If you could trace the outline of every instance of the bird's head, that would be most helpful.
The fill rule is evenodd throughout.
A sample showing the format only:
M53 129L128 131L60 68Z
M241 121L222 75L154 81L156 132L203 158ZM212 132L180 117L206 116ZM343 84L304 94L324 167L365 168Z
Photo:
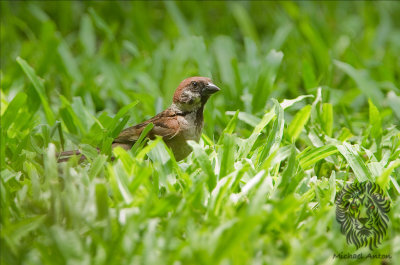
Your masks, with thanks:
M208 78L204 77L191 77L182 81L174 93L173 102L180 110L185 111L194 111L198 109L203 106L211 95L221 90Z

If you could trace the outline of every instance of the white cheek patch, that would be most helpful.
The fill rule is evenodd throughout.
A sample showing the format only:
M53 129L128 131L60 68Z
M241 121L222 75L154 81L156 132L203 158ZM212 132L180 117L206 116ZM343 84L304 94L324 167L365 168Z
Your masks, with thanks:
M185 91L184 91L181 96L182 101L186 103L187 104L195 104L200 102L201 98L200 94L198 93L193 92L189 90Z

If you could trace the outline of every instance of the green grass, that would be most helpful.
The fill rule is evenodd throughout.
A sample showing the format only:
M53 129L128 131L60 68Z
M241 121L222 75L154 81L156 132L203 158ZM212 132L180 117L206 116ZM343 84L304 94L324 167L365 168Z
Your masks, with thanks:
M400 259L400 88L400 5L395 2L245 2L67 2L14 2L1 1L1 263L7 264L360 264L358 260L333 260L333 253L371 253L368 249L357 250L347 243L335 218L335 195L345 183L369 180L379 182L392 202L389 227L384 241L374 253L391 254L393 264ZM205 109L205 125L200 143L191 142L194 152L182 162L177 163L160 138L146 145L137 145L131 152L115 149L116 161L110 161L112 139L124 128L149 118L169 105L175 88L183 78L193 75L210 76L222 90L211 98ZM54 153L79 147L89 160L79 165L77 158L58 165ZM381 264L381 260L362 260L361 264Z

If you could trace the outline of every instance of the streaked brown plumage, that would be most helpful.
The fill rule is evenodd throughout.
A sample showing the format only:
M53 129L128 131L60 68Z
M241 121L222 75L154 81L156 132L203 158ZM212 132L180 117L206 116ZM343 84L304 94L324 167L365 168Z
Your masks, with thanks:
M211 95L220 90L217 86L212 83L211 79L204 77L191 77L182 81L176 90L173 97L173 103L165 110L152 118L137 125L124 129L113 142L112 147L119 146L127 150L131 149L134 143L136 142L143 130L149 123L153 123L153 127L146 137L153 139L156 135L161 136L168 147L172 150L177 161L184 159L192 151L186 141L189 140L199 141L203 125L203 112L204 106ZM68 156L81 154L79 150L74 151L67 151L60 154L59 162L68 160Z

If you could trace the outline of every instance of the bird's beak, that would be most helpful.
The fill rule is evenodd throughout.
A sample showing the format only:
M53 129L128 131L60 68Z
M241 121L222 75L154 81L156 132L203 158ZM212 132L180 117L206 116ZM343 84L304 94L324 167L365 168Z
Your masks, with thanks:
M220 88L216 86L216 85L212 83L208 83L205 88L205 92L210 95L215 93L221 90L220 89Z

